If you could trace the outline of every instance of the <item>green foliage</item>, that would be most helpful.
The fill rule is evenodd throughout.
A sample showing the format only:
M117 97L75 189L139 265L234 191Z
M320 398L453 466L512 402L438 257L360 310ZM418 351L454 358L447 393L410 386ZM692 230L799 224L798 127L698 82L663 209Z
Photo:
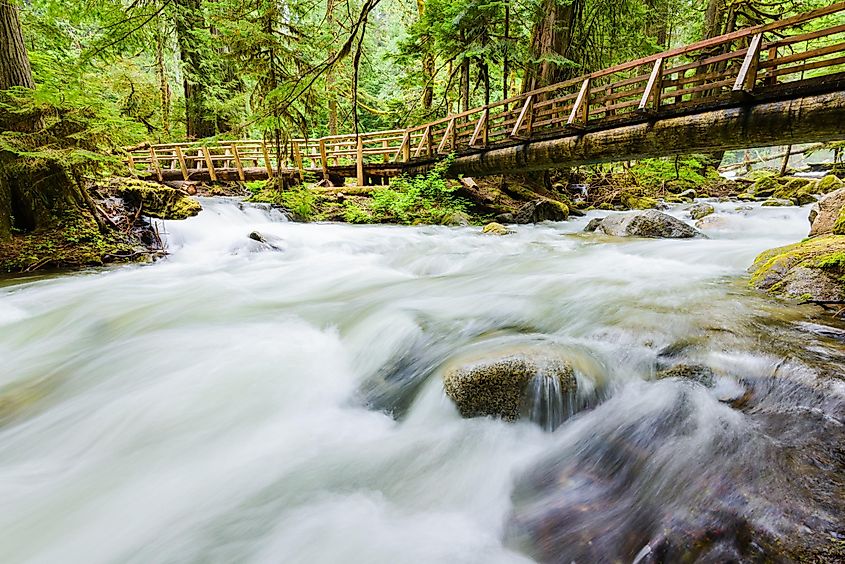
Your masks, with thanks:
M363 223L366 215L371 223L400 223L404 224L425 223L439 223L445 215L464 211L467 206L466 202L454 196L457 186L452 184L446 179L445 174L453 160L451 156L438 163L428 173L412 177L403 176L393 179L389 188L378 188L372 194L371 210L367 211L356 204L347 204L344 216L354 223Z
M282 205L300 219L304 221L308 221L312 219L315 214L315 207L317 200L317 195L311 190L301 185L292 189L281 192L280 197Z
M707 157L702 155L689 155L684 157L672 158L644 159L636 162L630 169L630 173L638 184L646 186L657 186L667 183L674 183L680 187L697 187L709 181L718 179L716 172L709 165Z

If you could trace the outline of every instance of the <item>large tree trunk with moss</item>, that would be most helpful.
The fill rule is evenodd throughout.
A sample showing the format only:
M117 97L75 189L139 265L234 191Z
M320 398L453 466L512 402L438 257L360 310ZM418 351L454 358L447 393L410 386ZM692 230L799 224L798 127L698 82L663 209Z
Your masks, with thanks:
M87 195L80 188L66 167L59 162L36 158L24 158L11 151L0 151L0 241L9 240L14 233L24 233L57 227L70 216L78 216L93 207ZM0 0L0 43L4 48L0 53L0 89L5 90L14 87L34 88L34 83L16 6L8 0ZM0 131L14 131L37 138L42 132L43 122L39 115L18 115L0 111ZM93 221L89 213L88 220Z
M208 74L209 63L206 59L207 51L204 47L201 37L207 30L200 0L174 0L174 20L184 77L184 88L186 111L186 130L189 138L202 138L216 135L216 122L207 107L209 95L208 89L210 82Z
M572 42L574 30L585 4L584 0L571 0L564 2L557 0L543 0L533 27L531 45L531 54L534 61L526 70L523 81L523 92L528 91L583 74L582 70L573 65L559 65L560 59L573 59Z

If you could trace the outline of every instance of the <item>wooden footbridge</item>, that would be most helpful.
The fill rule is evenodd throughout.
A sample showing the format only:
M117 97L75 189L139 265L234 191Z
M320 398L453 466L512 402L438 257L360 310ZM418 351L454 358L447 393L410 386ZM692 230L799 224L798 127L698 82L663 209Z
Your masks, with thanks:
M135 175L160 180L242 181L280 175L303 178L310 175L337 183L354 177L360 186L400 174L422 172L447 154L457 155L450 172L475 176L696 152L821 141L845 137L845 1L764 25L745 29L619 65L421 125L403 129L331 136L315 139L291 139L279 147L266 140L222 140L150 145L127 149L127 162Z

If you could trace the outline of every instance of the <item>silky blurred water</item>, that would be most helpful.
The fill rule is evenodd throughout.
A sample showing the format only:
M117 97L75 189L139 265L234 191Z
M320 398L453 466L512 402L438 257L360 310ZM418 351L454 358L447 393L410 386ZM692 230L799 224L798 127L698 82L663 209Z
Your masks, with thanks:
M743 394L751 382L793 359L787 378L824 393L798 391L776 405L804 405L836 421L844 394L840 380L823 380L794 359L809 350L838 361L836 340L801 330L812 310L774 302L747 289L744 271L760 251L805 237L807 208L739 208L737 203L720 204L705 238L690 240L621 240L581 232L588 219L520 227L509 237L481 236L479 228L324 225L289 223L279 213L206 199L199 217L163 225L172 255L156 264L103 269L46 278L6 280L0 288L0 505L0 562L85 562L480 563L589 560L582 543L605 543L607 554L628 561L640 542L622 543L595 523L612 521L622 530L650 498L671 509L709 501L681 496L669 482L713 460L712 446L768 433L722 400ZM511 424L491 419L462 419L441 389L440 366L486 339L543 341L577 352L589 363L605 395L552 433L528 422ZM617 440L634 443L662 464L644 471L655 491L634 480L637 496L593 482L578 495L610 500L566 521L577 534L547 549L525 525L550 506L520 486L547 463L584 468L589 451ZM663 355L674 346L688 362L704 362L731 374L711 389L675 380L651 381ZM654 430L668 413L694 428L686 438L628 431L643 425ZM279 250L247 238L254 229L267 236ZM391 388L391 377L400 368L408 379ZM625 457L615 457L619 473L631 472ZM616 499L629 517L610 517ZM689 221L681 207L670 212Z

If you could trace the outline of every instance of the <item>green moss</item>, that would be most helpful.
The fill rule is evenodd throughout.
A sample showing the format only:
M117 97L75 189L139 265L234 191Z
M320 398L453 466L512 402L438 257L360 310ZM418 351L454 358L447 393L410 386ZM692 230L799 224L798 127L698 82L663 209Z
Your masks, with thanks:
M832 229L832 233L836 235L845 235L845 206L840 211Z
M751 274L751 285L757 288L765 289L773 293L779 293L782 288L780 282L787 272L798 267L815 268L822 268L840 275L845 273L845 235L828 235L808 239L789 245L768 250L758 256L749 270Z
M845 183L834 175L827 175L816 183L816 191L820 194L826 194L843 187Z
M116 189L117 194L132 206L136 207L140 206L144 215L166 220L180 220L197 215L202 209L199 203L181 191L161 185L136 179L125 179L120 182Z
M772 195L782 187L774 176L763 176L756 180L750 187L749 192L760 197L768 197Z

